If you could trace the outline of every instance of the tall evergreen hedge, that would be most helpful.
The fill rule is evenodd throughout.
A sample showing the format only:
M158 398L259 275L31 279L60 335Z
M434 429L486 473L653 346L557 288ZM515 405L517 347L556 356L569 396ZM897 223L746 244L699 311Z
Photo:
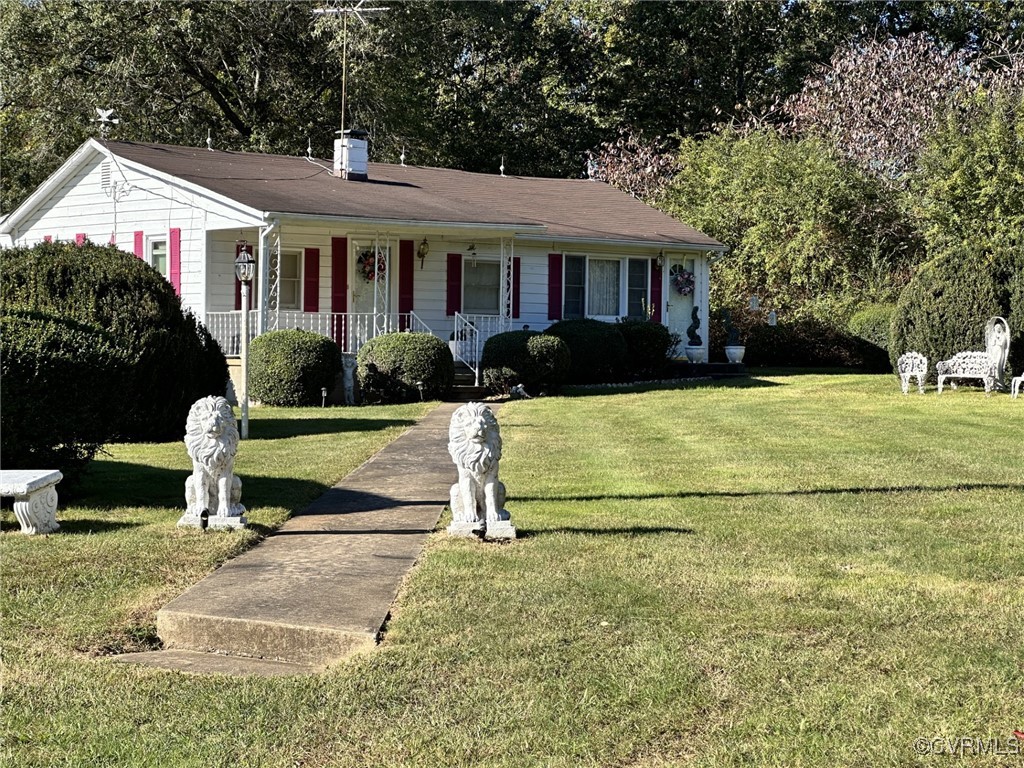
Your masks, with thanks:
M102 388L117 404L117 437L126 440L180 440L190 405L202 396L225 393L228 375L225 357L216 342L192 314L183 312L180 300L167 280L143 261L112 246L100 246L88 243L79 246L69 243L47 243L4 250L0 255L3 279L0 283L0 306L4 311L38 312L101 329L128 364L127 369L110 372ZM75 392L68 392L68 407L74 407Z
M1010 325L1011 341L1010 365L1019 367L1024 360L1024 287L1021 274L1024 269L1024 253L1018 248L987 252L959 244L946 250L922 266L900 295L890 328L889 355L894 367L899 356L908 351L918 351L929 359L930 375L934 378L935 364L961 351L985 349L984 328L990 317L998 316L1006 317Z

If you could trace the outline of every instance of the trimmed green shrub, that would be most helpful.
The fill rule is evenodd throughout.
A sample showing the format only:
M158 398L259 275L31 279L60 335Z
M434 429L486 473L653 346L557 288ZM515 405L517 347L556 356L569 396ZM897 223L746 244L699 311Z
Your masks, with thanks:
M274 406L304 406L321 405L323 389L333 390L338 375L342 369L341 353L334 341L320 334L296 329L270 332L253 339L249 357L251 395L258 401Z
M3 438L0 448L0 465L7 469L59 469L72 485L77 474L105 444L117 437L120 412L120 391L118 383L130 367L112 334L94 326L46 314L14 311L0 313L0 430Z
M984 349L984 327L990 317L1009 315L1008 294L999 266L1008 256L992 256L964 247L954 247L933 259L921 267L901 294L891 323L889 355L893 369L899 356L908 351L916 351L928 357L930 378L934 378L935 364L961 351ZM1022 329L1011 324L1011 334L1018 337Z
M656 322L626 318L622 320L617 326L626 343L628 372L636 379L651 379L660 377L665 371L668 364L668 353L673 344L671 334L666 326Z
M450 394L454 381L454 361L448 345L431 334L402 332L382 335L370 340L359 349L357 374L363 401L367 403L395 403L426 399L442 399Z
M491 336L485 343L481 358L484 385L497 394L508 394L513 386L522 385L529 393L554 392L567 376L571 362L569 349L565 342L556 337L531 331L512 331Z
M228 378L226 361L218 345L192 315L182 312L181 301L168 281L141 260L114 247L89 244L45 243L29 248L22 247L3 250L3 280L0 284L0 304L6 311L23 310L55 315L104 329L131 367L117 377L110 377L105 388L119 405L118 437L127 440L179 440L190 407L199 397L225 393Z
M865 341L811 316L805 316L791 320L780 320L776 326L767 325L763 316L737 308L731 314L733 324L739 330L740 342L745 346L744 363L749 366L834 367L878 369L878 350ZM711 360L725 361L726 332L721 322L712 322L709 332Z
M873 304L864 307L853 314L848 325L850 335L864 342L865 366L874 371L883 372L889 369L888 347L889 343L889 330L896 304Z
M628 353L625 340L617 325L590 319L573 319L556 322L544 332L562 339L569 347L571 362L567 383L578 384L618 382L624 380L628 365Z

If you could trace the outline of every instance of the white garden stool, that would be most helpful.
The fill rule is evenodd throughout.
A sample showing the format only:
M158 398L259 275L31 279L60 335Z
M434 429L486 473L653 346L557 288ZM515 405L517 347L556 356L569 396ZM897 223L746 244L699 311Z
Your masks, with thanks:
M56 486L63 478L62 472L55 470L1 470L0 475L0 496L14 496L14 512L21 526L21 532L28 535L53 533L60 529L56 519L58 500Z

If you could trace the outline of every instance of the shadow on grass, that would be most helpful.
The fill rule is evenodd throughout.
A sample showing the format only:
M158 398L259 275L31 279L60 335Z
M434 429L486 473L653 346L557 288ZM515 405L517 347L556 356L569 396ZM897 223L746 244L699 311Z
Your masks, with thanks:
M98 509L110 509L122 507L164 507L184 509L184 485L190 470L170 469L112 460L94 461L88 468L74 496L74 505ZM328 486L314 481L289 478L252 476L243 478L242 503L248 507L277 506L292 508L304 506L326 490Z
M533 538L555 534L567 534L588 536L611 535L630 537L669 534L695 535L697 531L690 528L667 526L658 526L656 527L621 527L609 528L597 527L593 528L571 527L561 527L530 530L521 528L517 529L517 538L522 539Z
M97 534L126 529L140 527L143 523L135 521L102 520L93 518L68 520L62 519L58 510L58 521L60 525L60 534L65 535L84 535Z
M558 395L569 398L616 394L628 394L655 391L663 391L716 388L742 389L786 386L782 383L763 380L747 376L714 379L705 378L658 382L638 382L625 384L589 385L564 385Z
M340 434L350 432L370 432L379 431L393 427L409 427L417 422L410 419L368 419L326 415L322 417L305 419L293 418L280 418L254 419L250 421L250 439L280 439L303 436L326 434Z
M808 489L781 491L685 491L662 493L638 494L612 494L545 496L516 496L510 501L537 502L576 501L583 502L617 500L629 501L680 498L738 498L780 496L816 496L820 495L918 493L925 492L929 493L956 492L987 490L1024 490L1024 484L997 484L978 483L941 486L910 485L906 486Z

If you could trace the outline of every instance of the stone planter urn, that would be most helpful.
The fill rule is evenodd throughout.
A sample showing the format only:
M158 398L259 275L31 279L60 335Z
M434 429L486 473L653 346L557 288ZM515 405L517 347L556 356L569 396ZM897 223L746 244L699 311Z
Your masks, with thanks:
M705 352L703 346L694 346L688 345L684 347L686 357L689 363L698 364L705 362Z
M730 363L741 363L743 359L745 351L745 346L741 345L732 345L724 347L727 360Z

